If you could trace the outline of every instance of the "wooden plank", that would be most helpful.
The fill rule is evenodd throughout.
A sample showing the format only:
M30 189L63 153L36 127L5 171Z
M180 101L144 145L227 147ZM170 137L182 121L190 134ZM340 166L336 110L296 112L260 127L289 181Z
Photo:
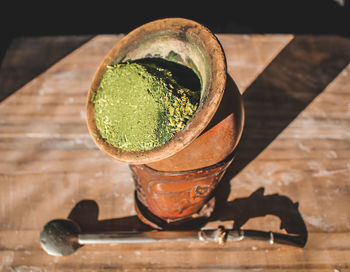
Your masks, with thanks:
M297 249L286 246L271 246L265 243L253 242L238 242L221 247L211 243L205 244L193 242L189 243L152 243L147 245L147 251L142 244L121 245L87 246L80 248L77 254L62 258L49 256L42 252L38 244L33 245L32 241L38 234L26 231L21 234L22 244L11 244L6 250L0 251L3 258L11 258L13 267L19 267L25 263L26 266L38 269L46 263L46 270L76 270L93 269L100 270L105 269L141 271L145 269L149 270L153 269L166 271L183 270L208 271L222 270L227 271L255 270L270 271L322 271L346 268L349 264L348 252L349 239L347 234L315 234L314 241L343 241L342 245L337 243L333 249L327 244L327 250L323 247L318 246L305 249ZM12 235L8 232L4 232L2 237ZM336 263L331 265L330 261Z
M215 227L222 224L228 227L245 220L243 210L251 215L242 227L269 231L286 232L279 229L282 221L276 214L265 214L270 206L277 208L284 203L299 210L308 230L308 242L304 249L252 241L244 241L228 244L223 247L209 243L179 243L84 246L73 255L62 258L49 256L40 247L38 236L43 225L51 219L70 217L85 223L85 228L104 230L119 229L146 229L135 216L133 195L134 187L128 166L111 160L96 148L87 132L85 121L85 100L91 79L104 56L123 35L104 35L96 37L54 65L0 104L0 270L9 271L86 271L109 269L115 271L248 271L349 271L350 263L349 233L350 227L349 189L350 153L350 99L348 89L350 83L349 42L346 38L281 35L253 35L219 34L219 39L226 53L229 73L244 94L247 114L245 133L233 164L228 170L218 191L218 207L223 209L205 227Z

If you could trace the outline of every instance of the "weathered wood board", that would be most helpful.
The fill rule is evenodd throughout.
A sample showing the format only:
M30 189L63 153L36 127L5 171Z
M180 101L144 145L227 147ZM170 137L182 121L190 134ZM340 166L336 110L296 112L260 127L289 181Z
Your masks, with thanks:
M218 192L222 199L216 217L206 227L221 225L232 226L233 220L244 228L279 231L281 221L273 209L290 205L300 212L308 231L308 241L304 249L255 241L244 241L228 244L222 247L215 244L194 242L85 246L69 257L51 257L40 248L39 233L45 223L54 218L78 218L85 213L86 230L95 228L102 230L140 228L141 225L135 216L132 178L127 165L113 161L96 148L88 134L85 122L85 101L90 82L99 64L107 52L124 35L105 35L97 36L61 60L2 102L0 108L0 271L100 271L104 269L115 271L257 271L350 271L350 177L350 43L349 39L333 36L254 35L218 34L226 54L229 73L243 94L246 108L246 127L235 160L229 169Z

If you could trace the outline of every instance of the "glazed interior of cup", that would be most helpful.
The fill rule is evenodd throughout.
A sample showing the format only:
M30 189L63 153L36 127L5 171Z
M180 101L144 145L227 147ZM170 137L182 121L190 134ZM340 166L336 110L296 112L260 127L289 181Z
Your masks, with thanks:
M220 102L225 88L226 78L226 63L224 53L216 37L205 27L193 21L180 18L172 18L154 21L138 28L131 32L115 45L103 61L99 67L92 82L88 95L87 106L87 123L89 131L98 147L104 152L116 160L132 164L139 164L148 163L160 160L170 156L181 150L192 142L204 129L208 124L215 113ZM191 69L199 77L201 94L200 103L196 112L186 125L184 129L176 133L170 141L161 146L148 151L126 151L115 147L105 142L100 135L96 127L94 115L94 105L91 101L92 94L97 90L108 65L146 58L158 58L177 63L185 66Z

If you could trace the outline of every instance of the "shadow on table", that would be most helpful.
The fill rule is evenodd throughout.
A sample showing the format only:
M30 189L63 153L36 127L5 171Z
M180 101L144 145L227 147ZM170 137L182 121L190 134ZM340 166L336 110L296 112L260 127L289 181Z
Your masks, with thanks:
M232 202L227 202L231 187L230 181L263 151L329 84L350 62L350 39L337 36L306 36L301 35L295 37L245 91L243 97L245 108L245 125L242 138L236 150L237 154L234 161L227 170L215 193L216 204L212 220L234 220L234 228L238 229L251 218L270 214L278 216L281 220L281 227L289 233L298 234L306 244L307 236L306 227L297 207L287 196L274 195L263 196L263 188L257 189L250 197L236 199Z
M222 221L233 220L233 230L239 230L248 221L253 218L266 216L267 215L273 215L279 218L281 223L280 226L280 230L284 229L292 237L297 237L297 244L302 247L306 244L308 235L307 228L298 208L299 204L297 202L293 203L291 199L286 196L277 194L264 195L264 188L261 187L254 192L248 197L238 198L232 201L219 205L210 220L215 221L217 220Z
M199 229L205 225L209 221L233 221L233 230L241 230L241 228L249 219L269 215L277 216L281 221L280 229L285 229L288 235L282 234L287 242L289 240L295 241L291 244L302 247L306 244L307 238L307 230L304 222L298 210L298 203L294 203L287 197L276 194L264 196L264 188L260 188L247 197L238 198L233 201L226 203L226 207L209 218L200 218L179 222L173 223L164 229L175 230L190 230ZM148 231L153 229L150 226L146 225L136 216L132 216L103 220L98 220L98 212L99 214L98 204L92 200L82 200L73 208L68 217L79 225L83 233L94 233L124 231ZM255 230L266 236L270 233ZM278 236L278 231L273 233Z
M243 95L245 110L245 125L243 135L238 147L236 150L237 154L235 161L229 168L226 175L229 180L240 172L248 163L252 161L308 106L345 67L350 61L350 39L337 36L296 36L280 53L246 90Z

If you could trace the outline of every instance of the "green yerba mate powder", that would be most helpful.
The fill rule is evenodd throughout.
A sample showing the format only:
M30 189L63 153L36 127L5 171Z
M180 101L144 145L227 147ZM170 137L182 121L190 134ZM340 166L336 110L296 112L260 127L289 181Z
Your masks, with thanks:
M108 67L102 78L99 88L93 96L92 101L94 103L96 124L100 134L106 142L116 147L129 151L144 151L153 149L164 144L172 138L174 134L184 128L188 120L192 117L198 106L200 96L199 91L192 91L179 85L169 70L154 63L132 62L127 62Z

